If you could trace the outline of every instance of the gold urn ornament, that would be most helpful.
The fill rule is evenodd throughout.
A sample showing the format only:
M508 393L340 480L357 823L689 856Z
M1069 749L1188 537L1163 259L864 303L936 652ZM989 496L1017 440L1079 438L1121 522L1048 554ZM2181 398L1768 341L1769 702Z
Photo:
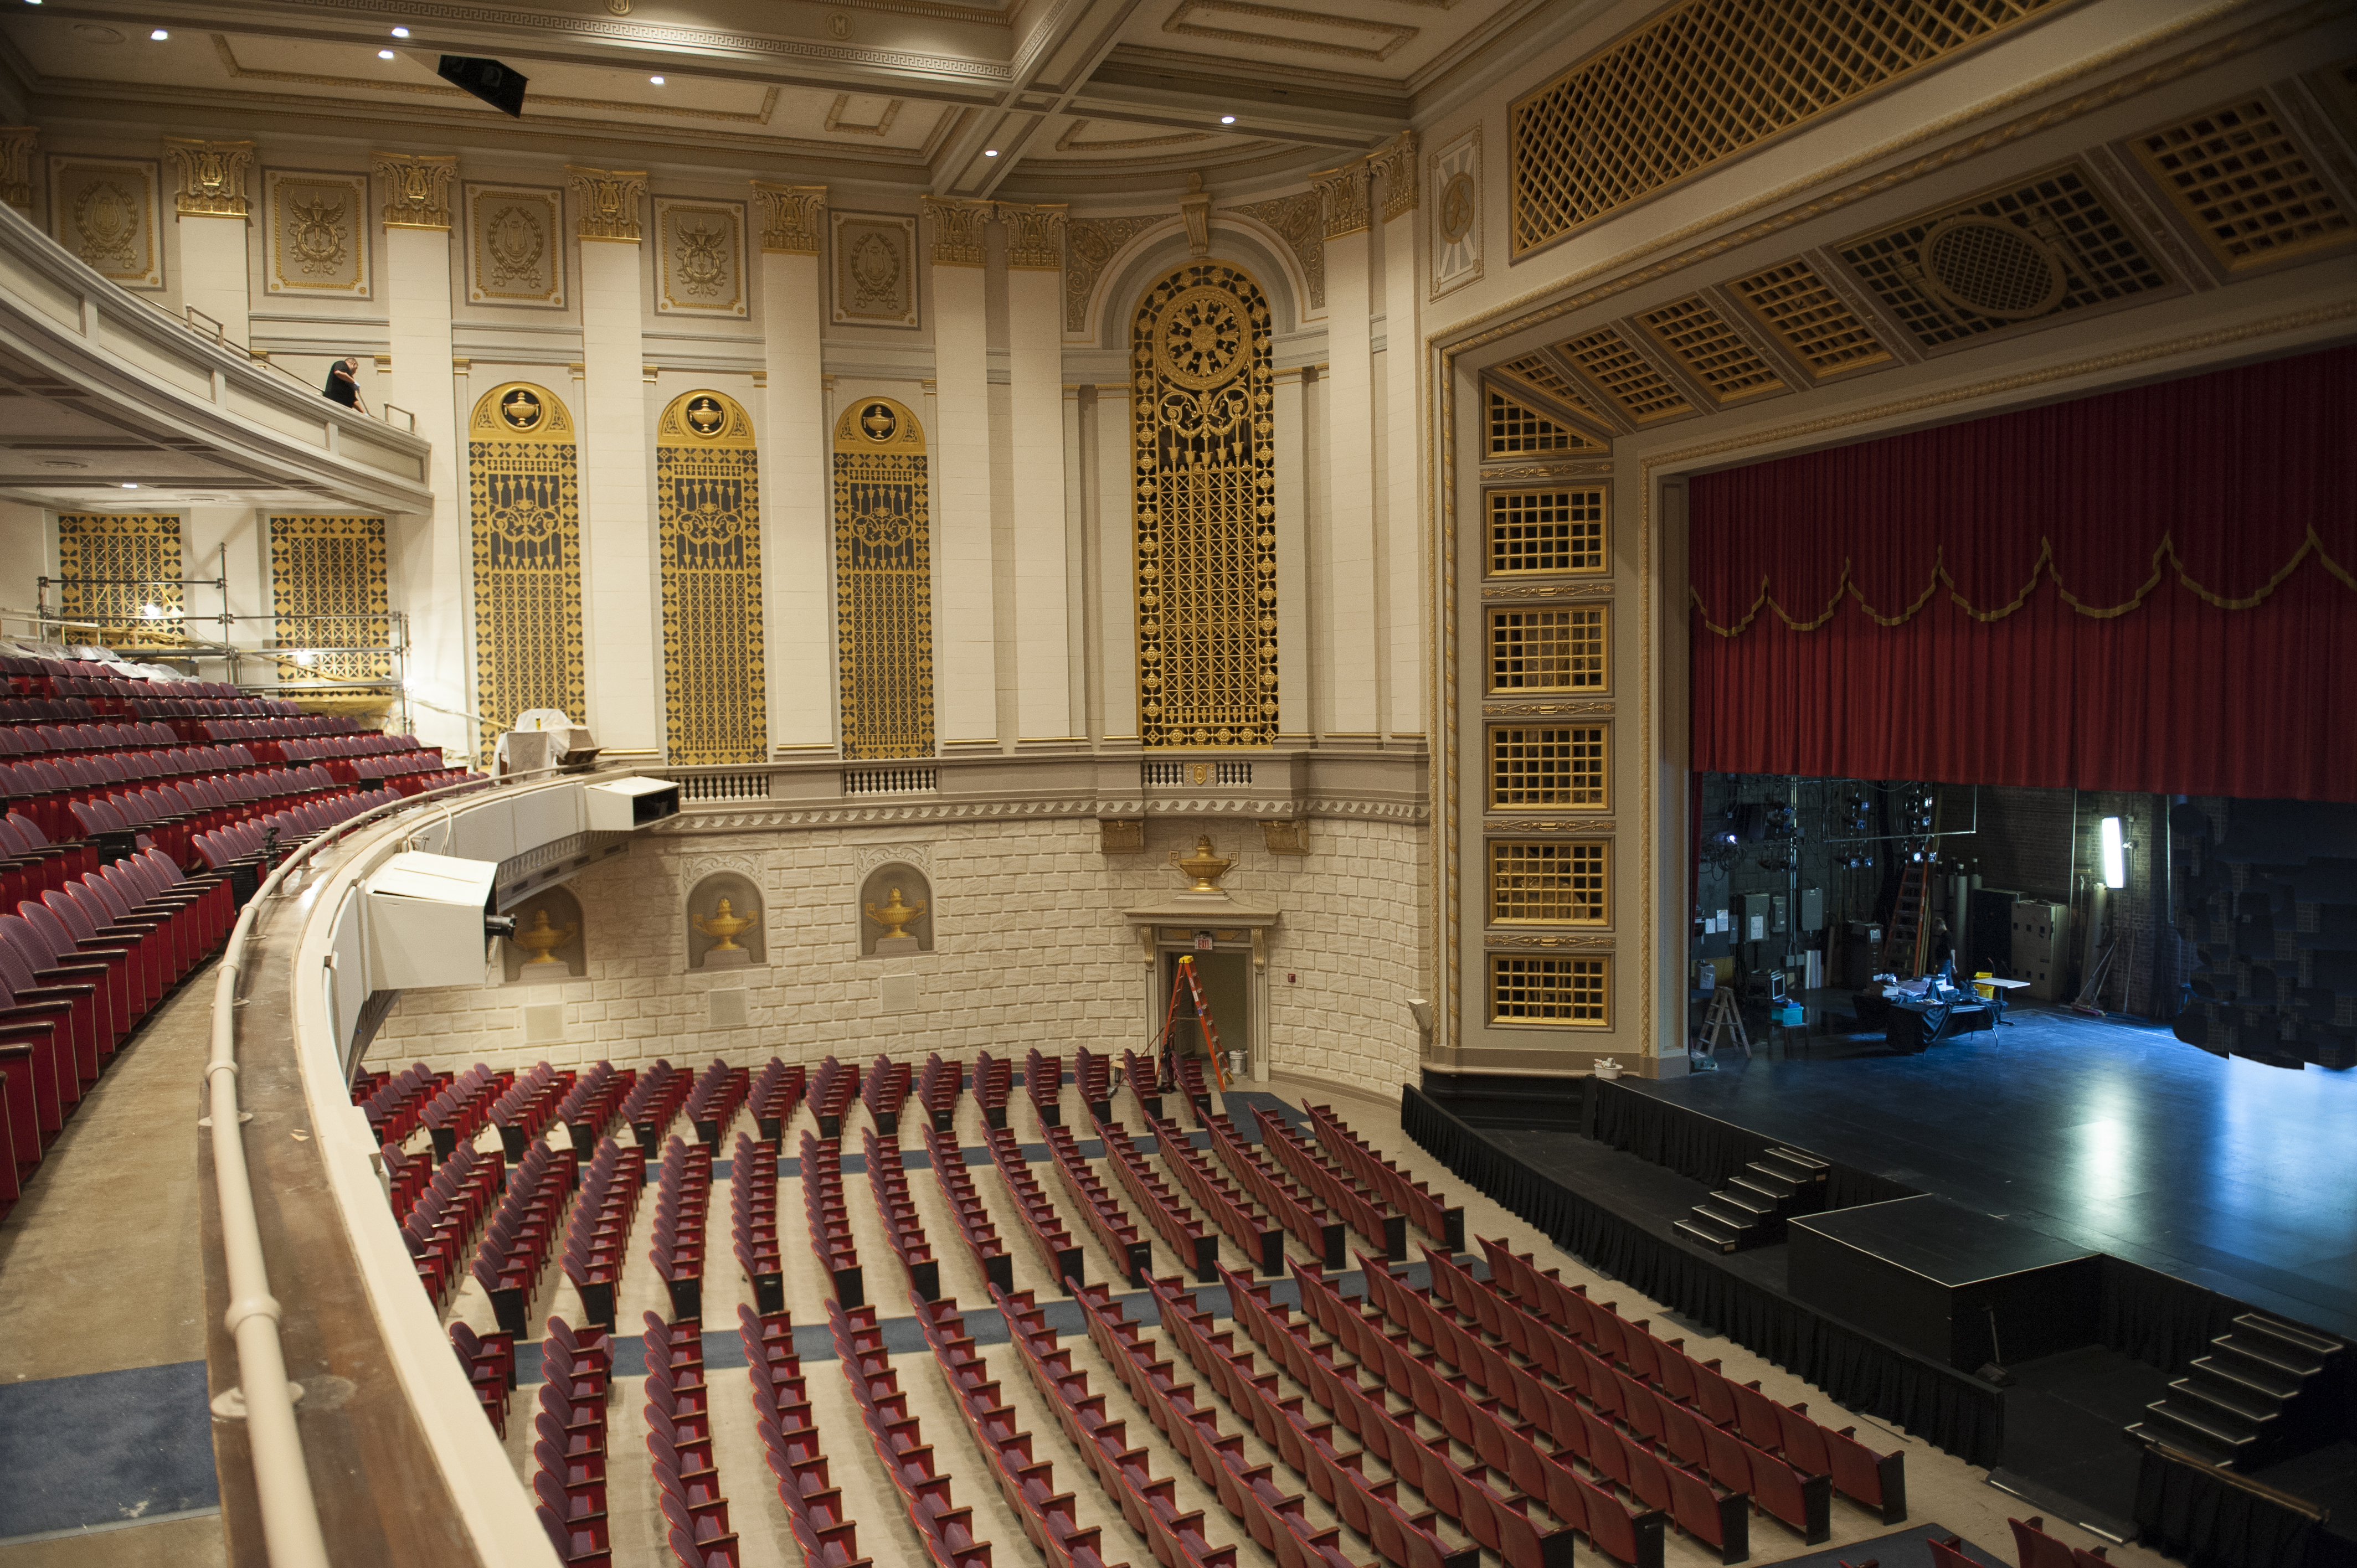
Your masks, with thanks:
M723 897L718 899L714 914L707 918L695 918L691 921L699 932L713 940L712 952L744 951L735 939L756 926L760 918L759 913L742 917L734 915L730 898Z
M533 955L526 961L528 965L557 963L554 950L569 944L579 932L578 922L569 922L560 930L554 926L547 909L544 908L535 912L532 925L510 939L513 945Z
M1190 893L1220 893L1219 880L1233 865L1232 859L1218 856L1211 840L1207 835L1200 837L1193 854L1183 860L1176 850L1169 851L1168 861L1192 880Z
M885 928L880 940L889 940L907 937L905 927L922 918L928 907L923 901L911 905L904 902L901 887L891 887L888 901L881 907L872 903L864 906L868 917Z

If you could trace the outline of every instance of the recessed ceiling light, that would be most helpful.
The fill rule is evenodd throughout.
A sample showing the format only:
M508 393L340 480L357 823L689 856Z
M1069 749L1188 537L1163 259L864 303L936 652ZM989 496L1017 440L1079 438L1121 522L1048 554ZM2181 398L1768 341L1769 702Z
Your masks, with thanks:
M406 27L396 27L391 29L391 36L400 38L405 38L411 36L410 31Z
M652 75L648 79L651 85L661 86L665 84L665 78L661 75Z
M135 482L123 482L120 487L125 489L136 489L140 488L138 484Z
M1222 116L1220 122L1223 125L1236 124L1236 116L1230 114Z
M384 48L377 51L378 58L382 59L390 60L396 58L395 51L389 48Z
M167 30L162 27L156 27L151 31L149 36L152 41L166 41L170 36Z
M986 149L983 155L986 157L990 157L994 158L999 156L997 149Z

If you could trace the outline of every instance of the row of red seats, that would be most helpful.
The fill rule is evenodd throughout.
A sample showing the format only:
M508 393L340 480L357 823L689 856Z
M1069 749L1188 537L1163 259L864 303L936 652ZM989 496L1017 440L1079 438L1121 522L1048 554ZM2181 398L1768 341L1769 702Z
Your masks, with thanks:
M1367 1188L1380 1194L1421 1230L1454 1251L1463 1250L1463 1208L1448 1207L1445 1198L1376 1151L1338 1117L1330 1106L1311 1105L1304 1107L1318 1142L1336 1163L1354 1175Z
M1711 1460L1709 1429L1738 1434L1753 1449L1783 1461L1804 1476L1830 1476L1833 1487L1895 1523L1907 1514L1902 1452L1878 1455L1856 1440L1853 1428L1835 1431L1805 1416L1805 1407L1785 1407L1760 1391L1757 1381L1741 1385L1719 1373L1717 1361L1702 1362L1684 1353L1683 1341L1662 1341L1643 1324L1622 1320L1609 1305L1598 1304L1495 1240L1481 1242L1492 1263L1486 1296L1539 1314L1582 1354L1570 1357L1566 1382L1587 1373L1590 1402L1636 1423L1658 1419L1661 1436L1677 1450L1684 1438L1678 1412L1690 1411L1697 1417L1715 1475L1725 1466L1725 1485L1741 1477L1735 1453L1720 1444L1717 1460ZM1501 1313L1501 1325L1511 1331L1514 1319ZM1596 1375L1597 1366L1611 1369L1609 1378Z
M2042 1515L2027 1520L2007 1518L2015 1540L2018 1568L2109 1568L2106 1547L2077 1548L2046 1532ZM1960 1536L1943 1541L1935 1538L1927 1542L1932 1552L1933 1568L1979 1568L1964 1552Z
M171 807L172 814L226 809L264 798L331 789L337 782L322 770L294 772L274 768L264 771L242 747L205 747L167 751L109 753L0 764L0 793L13 808L32 816L53 839L75 836L81 830L70 815L75 803L109 800L128 791L156 786L174 789L177 802L192 788L197 795Z
M13 759L67 756L92 752L145 752L181 748L181 739L169 725L153 722L80 722L19 717L0 713L0 755Z
M1079 1096L1093 1124L1110 1118L1111 1085L1111 1063L1109 1058L1082 1047L1076 1051L1074 1080Z
M1012 1088L1012 1069L1008 1062L995 1060L986 1051L978 1055L974 1069L973 1091L988 1127L1000 1128L1006 1126L1007 1101Z
M661 1058L638 1077L620 1106L619 1120L631 1128L640 1149L652 1150L668 1133L693 1086L693 1079Z
M758 1306L764 1315L783 1312L782 1252L777 1227L776 1195L779 1159L773 1143L757 1142L741 1133L737 1137L732 1154L731 1187L734 1251L744 1275L752 1287Z
M1211 1316L1172 1282L1156 1282L1151 1287L1164 1332L1214 1393L1355 1531L1372 1540L1384 1560L1415 1568L1473 1563L1479 1548L1446 1542L1435 1529L1441 1499L1434 1498L1435 1509L1415 1511L1395 1491L1399 1481L1414 1487L1423 1476L1422 1463L1403 1458L1392 1477L1379 1478L1366 1472L1359 1454L1340 1451L1338 1429L1294 1399L1279 1397L1275 1380L1261 1376L1249 1351L1234 1352L1232 1334L1214 1329ZM1237 1327L1253 1328L1249 1315L1261 1300L1237 1281L1238 1294L1232 1304ZM1363 1452L1385 1456L1367 1431L1358 1432ZM1367 1415L1361 1424L1371 1427L1379 1423L1377 1415ZM1398 1447L1413 1443L1412 1434L1400 1436Z
M0 890L5 890L0 908L11 908L20 899L65 886L72 877L89 874L100 865L95 847L85 841L54 843L30 817L12 812L0 819Z
M382 1081L370 1083L364 1090L356 1086L354 1101L361 1107L376 1141L381 1145L403 1145L421 1123L425 1106L450 1079L450 1075L436 1073L420 1061Z
M744 1069L732 1069L717 1058L697 1077L685 1101L685 1113L701 1144L709 1148L716 1145L721 1132L727 1126L748 1097L752 1076Z
M1175 1091L1182 1095L1189 1107L1194 1124L1200 1129L1209 1127L1213 1115L1210 1090L1204 1078L1202 1059L1191 1057L1178 1058L1175 1066Z
M774 1145L782 1134L784 1125L794 1118L803 1099L807 1083L806 1069L799 1063L789 1067L774 1057L751 1084L748 1096L762 1137Z
M988 1128L985 1136L1006 1192L1013 1198L1019 1221L1051 1275L1068 1295L1083 1282L1083 1254L1038 1182L1010 1129Z
M911 1069L883 1055L877 1055L862 1080L860 1099L868 1110L877 1131L888 1137L897 1136L899 1114L910 1090Z
M809 1079L809 1098L818 1122L820 1136L829 1140L840 1140L844 1119L860 1087L857 1071L831 1054L823 1058L817 1072Z
M575 1151L594 1149L608 1133L621 1104L635 1084L635 1069L617 1069L602 1059L576 1079L560 1102L554 1120L567 1126Z
M811 1249L821 1268L830 1275L832 1298L856 1307L864 1303L864 1278L852 1234L841 1176L839 1144L833 1140L818 1141L806 1130L802 1135L800 1170Z
M1268 1543L1286 1568L1352 1568L1331 1530L1308 1517L1301 1496L1278 1487L1268 1466L1253 1464L1240 1436L1222 1435L1217 1407L1199 1397L1200 1384L1182 1382L1172 1360L1155 1352L1105 1284L1082 1291L1079 1301L1090 1337L1157 1426L1255 1541ZM1373 1538L1386 1559L1405 1568L1475 1568L1480 1553L1470 1546L1453 1553L1419 1524L1400 1530L1354 1526ZM1200 1323L1175 1323L1167 1305L1163 1324L1177 1337L1208 1326L1208 1314ZM1352 1493L1361 1509L1355 1518L1368 1520L1368 1493ZM1405 1520L1394 1503L1390 1521ZM1387 1495L1373 1499L1377 1509L1389 1501ZM1337 1505L1346 1520L1354 1517L1349 1509ZM1193 1302L1173 1294L1171 1302Z
M532 1143L541 1138L554 1122L561 1101L576 1079L570 1071L559 1072L544 1059L517 1075L489 1109L489 1121L500 1130L505 1153L511 1161L522 1158Z
M610 1334L615 1322L616 1293L630 1229L645 1182L646 1151L642 1145L625 1149L608 1138L600 1143L581 1173L580 1188L571 1214L562 1260L563 1270L581 1297L585 1312L591 1322Z
M523 1334L544 1269L565 1226L566 1209L577 1183L580 1163L575 1149L554 1150L544 1138L535 1138L517 1163L472 1262L471 1273L490 1300L496 1321L511 1335Z
M453 1322L447 1330L453 1351L468 1378L479 1404L496 1432L504 1441L509 1395L517 1384L512 1335L503 1330L480 1335L463 1322Z
M372 730L307 737L292 737L263 744L276 751L281 761L320 761L425 751L440 756L440 747L423 747L414 735L396 735Z
M964 1076L963 1063L944 1060L937 1051L929 1055L918 1082L917 1096L926 1111L931 1123L936 1130L946 1133L952 1130L957 1102L963 1090Z
M612 1374L611 1333L591 1329L577 1335L563 1319L551 1316L542 1346L543 1381L536 1417L533 1487L537 1515L562 1561L577 1568L611 1568L611 1548L607 1512L608 1408Z
M1117 1180L1144 1216L1146 1222L1178 1255L1183 1266L1190 1268L1198 1283L1210 1283L1214 1280L1219 1240L1170 1190L1168 1183L1151 1172L1122 1122L1108 1121L1097 1123Z
M1200 1210L1241 1250L1254 1267L1264 1273L1281 1273L1284 1267L1283 1230L1275 1225L1263 1223L1259 1212L1239 1189L1210 1166L1174 1123L1159 1115L1141 1084L1153 1081L1135 1076L1135 1058L1133 1054L1132 1095L1143 1124L1156 1139L1164 1164L1178 1180Z
M1044 1128L1060 1124L1060 1095L1063 1075L1061 1055L1049 1056L1033 1047L1027 1051L1025 1071L1025 1091L1033 1104L1039 1125Z
M1231 1275L1232 1288L1241 1287L1236 1321L1324 1407L1433 1507L1455 1520L1486 1549L1501 1552L1509 1565L1540 1561L1542 1538L1566 1531L1584 1532L1597 1549L1618 1561L1658 1568L1662 1522L1658 1513L1632 1514L1609 1492L1577 1474L1565 1455L1541 1453L1521 1430L1500 1422L1417 1359L1369 1326L1355 1346L1340 1338L1320 1346L1289 1326L1289 1309L1272 1301L1266 1286L1255 1288ZM1351 1315L1316 1266L1297 1263L1295 1271L1308 1317L1320 1324ZM1459 1465L1449 1454L1449 1442L1426 1442L1418 1430L1420 1415L1476 1455L1471 1466ZM1521 1495L1510 1499L1486 1478L1504 1474ZM1529 1517L1533 1505L1544 1508L1556 1522L1544 1530ZM1409 1401L1410 1410L1395 1413L1388 1407L1390 1391ZM1361 1380L1362 1367L1378 1380L1372 1390ZM1345 1352L1361 1364L1344 1365Z
M1342 1266L1345 1225L1330 1218L1313 1199L1271 1168L1263 1158L1238 1137L1225 1116L1211 1113L1203 1118L1212 1152L1254 1201L1330 1268Z
M381 790L305 800L293 806L253 816L231 825L197 835L191 843L197 859L208 868L218 871L249 864L258 878L263 872L260 862L267 851L283 858L289 848L342 822L400 800L395 791Z
M1012 1288L1012 1262L977 1192L963 1150L950 1133L937 1124L925 1127L922 1135L939 1187L971 1256L988 1282L1001 1288Z
M759 1316L739 1306L739 1335L748 1363L759 1428L770 1467L777 1479L791 1531L806 1568L866 1568L867 1560L858 1556L856 1522L850 1518L841 1492L831 1481L829 1467L813 1417L789 1320L783 1311Z
M1260 1147L1273 1155L1306 1193L1373 1245L1382 1249L1387 1261L1397 1262L1405 1258L1405 1218L1391 1208L1385 1197L1361 1186L1354 1176L1331 1165L1310 1145L1303 1142L1281 1118L1263 1107L1253 1111L1261 1133Z
M700 1320L687 1319L667 1324L651 1311L645 1314L647 1445L669 1543L678 1568L737 1568L739 1541L729 1527L728 1504L718 1477L711 1444L711 1391L705 1377Z
M461 1275L464 1261L473 1253L476 1236L505 1182L504 1160L500 1155L479 1155L463 1143L441 1162L412 1208L401 1214L401 1230L418 1274L436 1309L444 1305Z
M364 801L354 800L355 792L311 771L271 769L217 780L192 779L179 783L121 788L70 801L68 812L81 835L98 841L145 840L186 865L202 857L201 840L209 832L278 811L296 811L304 838L398 796L376 790Z
M289 703L266 704L249 713L194 714L188 733L191 738L221 742L247 741L276 741L363 732L358 722L349 717L307 714Z
M910 1290L924 1300L932 1301L940 1295L939 1264L932 1253L909 1187L904 1164L897 1143L881 1143L873 1130L863 1130L866 1171L873 1197L889 1244L901 1262Z
M1169 1568L1232 1568L1237 1553L1232 1546L1214 1547L1207 1538L1202 1512L1181 1512L1171 1481L1154 1477L1147 1463L1153 1449L1128 1444L1125 1422L1107 1416L1104 1398L1091 1394L1087 1375L1074 1367L1070 1353L1059 1348L1057 1334L1028 1292L1015 1296L993 1293L1028 1374L1122 1514L1146 1537L1157 1561Z
M934 1568L991 1568L991 1547L973 1535L971 1509L955 1506L949 1476L936 1468L933 1450L923 1443L920 1420L909 1411L907 1395L899 1390L873 1307L846 1308L832 1300L828 1305L831 1335L877 1460L889 1479Z
M431 1136L436 1155L447 1157L458 1145L471 1142L489 1122L490 1109L515 1076L511 1071L494 1071L487 1064L478 1063L457 1075L428 1102L420 1119Z
M0 1212L13 1207L30 1175L133 1029L163 993L221 945L236 916L225 878L186 879L171 862L150 849L100 866L88 845L49 845L32 826L11 818L6 881L18 913L0 917Z
M713 1161L711 1147L702 1144L691 1145L675 1136L668 1140L657 1177L657 1194L649 1256L656 1273L664 1283L675 1320L700 1320Z
M1123 1264L1122 1274L1142 1290L1151 1266L1151 1246L1141 1228L1134 1222L1083 1157L1070 1129L1058 1125L1043 1129L1051 1158L1066 1193L1077 1204L1083 1221Z

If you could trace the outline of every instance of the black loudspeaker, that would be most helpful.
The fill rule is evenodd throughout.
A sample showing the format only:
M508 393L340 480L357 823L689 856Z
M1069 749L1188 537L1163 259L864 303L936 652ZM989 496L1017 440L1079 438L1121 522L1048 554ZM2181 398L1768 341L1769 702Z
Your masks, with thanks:
M437 75L511 117L521 117L528 79L499 61L486 58L444 55L439 58Z

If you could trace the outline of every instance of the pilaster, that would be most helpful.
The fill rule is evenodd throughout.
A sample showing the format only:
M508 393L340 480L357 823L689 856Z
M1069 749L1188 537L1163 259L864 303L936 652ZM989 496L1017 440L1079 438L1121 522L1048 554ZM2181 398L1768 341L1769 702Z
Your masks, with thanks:
M1273 378L1274 471L1277 565L1280 739L1290 743L1307 739L1313 732L1315 707L1311 653L1320 627L1311 619L1308 586L1308 546L1304 370L1276 369Z
M939 614L935 640L937 734L943 747L998 746L997 642L995 628L987 322L985 301L986 224L991 204L927 197L923 202L932 297L936 392L936 510L933 518Z
M1061 270L1066 209L1062 204L1000 205L1006 237L1016 623L1014 627L1017 743L1071 744L1083 727L1071 702L1060 336Z
M242 349L250 336L250 274L248 262L249 176L256 145L251 141L222 141L166 137L164 148L173 185L174 209L178 229L182 298L187 305L220 323L226 340Z
M1321 734L1370 737L1381 732L1375 532L1375 456L1371 319L1371 262L1365 166L1356 165L1313 177L1324 219L1329 381L1321 391L1328 418L1327 460L1330 502L1327 557L1318 572L1319 608L1332 665L1332 708L1322 716Z
M764 400L762 510L770 612L770 736L773 749L799 755L834 746L835 608L831 585L831 455L823 361L823 243L826 187L780 186L754 181L761 242L760 281L767 387Z
M1098 384L1094 408L1097 448L1097 591L1100 608L1099 667L1102 672L1102 739L1135 744L1138 739L1134 511L1135 469L1132 392L1128 382Z
M36 126L0 126L0 199L30 217L33 209L33 168L38 132Z
M1370 161L1385 184L1382 211L1386 343L1383 382L1385 440L1380 481L1385 488L1385 582L1378 586L1387 600L1387 677L1385 728L1394 737L1419 737L1425 734L1426 633L1422 571L1425 560L1425 423L1419 416L1418 371L1425 353L1419 315L1417 145L1413 131L1406 131Z

